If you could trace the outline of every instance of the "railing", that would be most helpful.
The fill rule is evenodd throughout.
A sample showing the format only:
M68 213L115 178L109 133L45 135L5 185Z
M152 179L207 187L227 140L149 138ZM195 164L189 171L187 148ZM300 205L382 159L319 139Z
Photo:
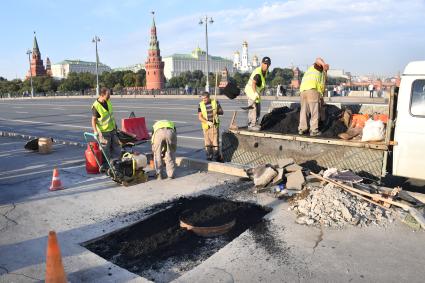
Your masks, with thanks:
M112 96L122 96L124 95L137 97L143 95L153 96L172 95L179 95L198 96L204 92L204 88L167 88L159 90L148 90L141 88L132 88L128 89L124 88L119 90L112 90ZM95 89L89 89L82 91L62 91L42 93L35 93L33 97L58 97L86 96L95 97L96 94ZM299 89L291 88L293 87L287 85L283 87L283 91L278 90L277 87L266 87L263 96L299 96ZM325 96L348 96L351 91L362 91L366 92L367 88L360 86L346 87L341 89L340 93L334 92L334 85L327 85ZM0 93L0 99L7 98L23 98L32 96L28 93L23 94L14 92L16 93ZM381 90L374 92L374 97L383 97L387 91L384 86ZM214 87L210 87L210 94L214 95ZM241 90L241 96L245 96L242 88ZM216 93L219 93L218 89Z

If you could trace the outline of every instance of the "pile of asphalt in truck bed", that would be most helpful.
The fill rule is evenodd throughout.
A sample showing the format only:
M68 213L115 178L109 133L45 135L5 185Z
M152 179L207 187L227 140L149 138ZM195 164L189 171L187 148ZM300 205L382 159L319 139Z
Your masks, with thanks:
M269 113L263 116L261 123L261 130L278 133L287 134L298 134L298 129L300 114L300 107L292 108L294 109L286 107L276 108ZM333 105L324 105L327 118L319 123L319 129L322 133L321 137L333 138L337 138L340 133L346 132L347 128L341 119L343 112L344 111Z

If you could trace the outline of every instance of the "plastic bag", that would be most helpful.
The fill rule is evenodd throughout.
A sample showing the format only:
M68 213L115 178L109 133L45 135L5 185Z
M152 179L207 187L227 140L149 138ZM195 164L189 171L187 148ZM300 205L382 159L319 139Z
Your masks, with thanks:
M380 141L384 140L385 136L385 127L384 123L380 120L375 121L371 119L370 119L366 121L365 126L363 129L362 137L361 141L365 142L366 141Z

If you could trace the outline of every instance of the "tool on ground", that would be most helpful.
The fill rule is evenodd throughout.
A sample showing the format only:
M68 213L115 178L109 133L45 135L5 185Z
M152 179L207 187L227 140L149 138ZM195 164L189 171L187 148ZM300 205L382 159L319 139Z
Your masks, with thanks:
M61 181L59 177L59 172L57 168L54 168L53 171L52 181L51 185L49 189L51 191L62 190L65 188L62 185Z
M98 146L103 155L108 166L106 173L112 180L122 185L127 186L147 181L147 175L144 170L147 166L147 159L145 155L141 154L137 154L132 151L132 147L136 144L144 143L147 141L143 141L136 143L130 143L127 139L124 141L120 140L122 149L120 158L113 160L106 158L106 155L102 146ZM91 137L100 145L100 141L96 135L92 133L85 132L84 135L85 140L89 147L97 164L101 169L102 165L95 153L94 148L92 144L88 142L88 138Z
M45 283L66 283L67 281L62 261L61 253L59 245L55 231L50 231L48 237L47 247L46 254L46 266Z

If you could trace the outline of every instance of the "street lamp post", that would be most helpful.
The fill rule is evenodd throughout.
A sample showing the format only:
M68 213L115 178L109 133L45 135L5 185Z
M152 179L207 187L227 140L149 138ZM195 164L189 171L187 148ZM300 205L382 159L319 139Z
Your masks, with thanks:
M99 76L98 67L99 63L98 50L97 43L100 42L100 38L96 35L92 40L93 43L95 43L96 51L96 95L99 96Z
M34 95L33 82L32 78L31 63L31 56L32 52L29 48L26 53L28 55L29 65L30 80L31 92L31 96L33 99Z
M206 84L205 88L208 93L209 91L209 70L208 51L208 23L213 24L214 21L213 20L211 16L208 20L208 16L206 15L205 17L200 19L199 24L199 25L203 25L205 22L205 30L206 48L206 70L207 68L206 77Z

